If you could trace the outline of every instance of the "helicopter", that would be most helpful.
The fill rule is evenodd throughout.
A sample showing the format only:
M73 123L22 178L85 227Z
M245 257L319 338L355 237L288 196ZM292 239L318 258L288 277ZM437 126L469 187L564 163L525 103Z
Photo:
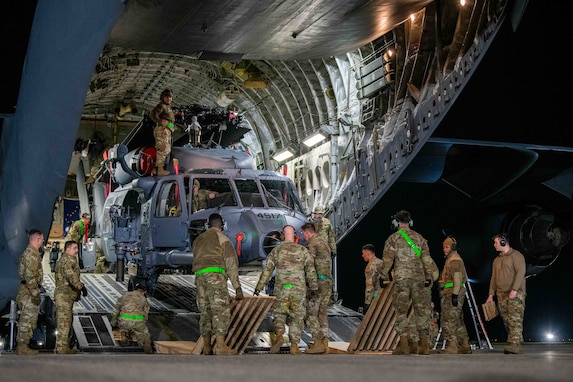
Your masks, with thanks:
M273 171L256 169L254 158L247 152L230 148L214 147L174 146L171 151L173 175L153 176L155 148L150 146L137 147L130 150L127 144L117 144L107 151L105 169L116 187L111 192L105 182L96 182L92 190L95 208L101 210L102 220L99 235L100 245L107 261L116 264L116 281L124 281L126 267L130 276L128 283L129 290L138 282L144 282L149 292L154 292L159 275L165 270L189 269L193 262L193 243L197 236L206 229L209 216L213 213L218 213L223 217L225 224L223 233L229 238L236 250L240 266L263 260L272 248L278 244L280 232L285 225L291 225L298 230L308 220L292 179Z

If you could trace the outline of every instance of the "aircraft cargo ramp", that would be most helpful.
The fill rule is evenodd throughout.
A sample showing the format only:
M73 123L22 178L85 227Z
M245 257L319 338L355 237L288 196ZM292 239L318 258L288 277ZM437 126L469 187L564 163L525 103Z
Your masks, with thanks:
M157 289L152 297L148 298L151 308L148 323L148 327L157 350L161 352L183 354L201 353L203 345L199 332L199 313L196 303L195 275L182 274L166 274L160 276ZM114 274L101 274L81 273L81 280L87 287L89 294L74 305L74 329L80 350L89 352L128 351L140 352L144 350L136 344L121 346L119 334L112 331L109 321L116 301L127 289L127 282L116 282ZM261 272L250 272L240 276L241 285L246 298L238 303L234 303L232 321L227 340L242 352L267 352L271 345L270 334L272 327L270 311L275 297L251 297ZM361 314L337 304L329 306L330 341L349 343L363 319ZM53 273L44 273L44 284L47 294L52 298L55 286ZM299 347L304 349L311 338L309 333L304 332ZM170 340L177 349L168 351ZM230 294L234 296L234 291L230 286Z

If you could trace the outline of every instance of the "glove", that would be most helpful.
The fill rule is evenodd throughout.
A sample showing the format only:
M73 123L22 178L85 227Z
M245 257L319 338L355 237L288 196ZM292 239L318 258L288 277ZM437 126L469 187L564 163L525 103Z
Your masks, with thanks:
M86 286L84 285L81 290L82 296L85 297L89 294L88 293Z
M255 288L253 295L254 296L259 296L260 290L256 289Z
M424 286L424 287L429 288L427 287L431 287L432 283L432 280L431 279L427 279L426 281L425 279Z
M383 278L379 278L379 284L381 288L384 288L388 286L389 284L384 282L387 281Z
M41 302L41 299L40 294L36 294L38 295L33 295L32 298L32 302L34 305L38 305L39 306Z
M235 299L238 301L242 300L244 297L242 289L240 287L236 289L236 294Z
M457 307L458 305L458 295L454 294L452 294L452 306Z
M367 312L370 306L370 304L364 304L363 307L363 314L365 315Z

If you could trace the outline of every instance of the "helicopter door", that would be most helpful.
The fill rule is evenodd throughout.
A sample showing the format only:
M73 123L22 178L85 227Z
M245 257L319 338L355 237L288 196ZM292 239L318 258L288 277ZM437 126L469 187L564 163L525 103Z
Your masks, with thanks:
M175 180L161 182L153 198L153 212L150 226L152 245L155 247L169 247L176 248L187 247L188 243L188 232L187 227L188 215L186 201L186 194L185 189L179 181Z

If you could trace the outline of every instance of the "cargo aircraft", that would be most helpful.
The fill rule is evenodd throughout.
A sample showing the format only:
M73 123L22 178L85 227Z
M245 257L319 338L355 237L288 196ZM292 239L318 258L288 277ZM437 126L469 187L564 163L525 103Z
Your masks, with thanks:
M147 216L148 211L179 214L165 243L153 242L152 248L170 248L155 265L137 276L150 276L166 264L189 263L189 243L183 244L184 230L199 228L208 212L231 209L253 212L233 221L249 220L263 236L291 218L299 222L317 206L325 207L339 244L337 272L343 275L346 265L356 262L357 231L380 237L380 229L398 209L407 208L415 215L448 216L427 230L449 228L469 240L507 231L514 246L526 254L531 275L548 267L568 247L573 213L572 197L571 144L557 139L538 140L516 139L493 117L490 129L467 129L458 121L447 120L497 39L514 33L528 7L527 2L498 0L407 0L398 2L357 0L200 2L181 0L113 0L59 1L37 0L29 10L18 4L4 14L19 22L9 25L28 38L18 44L21 66L14 71L17 85L2 93L17 97L2 115L2 171L0 175L0 309L15 297L18 286L17 261L26 244L26 229L36 227L47 233L53 225L53 206L71 182L82 183L84 175L70 160L75 140L100 132L115 149L115 157L105 163L114 177L123 179L115 190L98 190L104 182L93 183L98 200L81 204L82 213L103 205L109 212L98 217L102 243L111 238L111 216L116 220L116 230L149 217L149 225L127 228L119 258L129 261L148 242L136 244L135 236L165 217ZM187 110L199 122L202 111L217 109L241 118L241 124L215 130L202 129L205 147L187 148L199 156L202 150L235 150L253 163L251 168L192 165L161 178L147 174L134 176L129 160L144 158L151 144L119 145L158 102L161 92L167 88L174 93L173 107ZM224 202L194 213L187 199L195 179L215 189L224 183L217 194L232 193L234 206ZM447 201L463 200L444 214L439 195L455 195ZM489 249L487 240L475 241L471 251L478 255ZM244 255L249 245L236 232L229 233ZM239 182L249 183L251 202L244 200ZM178 197L182 209L164 204ZM173 156L185 167L183 156L174 148ZM491 262L477 257L480 270ZM247 256L264 257L259 247Z

